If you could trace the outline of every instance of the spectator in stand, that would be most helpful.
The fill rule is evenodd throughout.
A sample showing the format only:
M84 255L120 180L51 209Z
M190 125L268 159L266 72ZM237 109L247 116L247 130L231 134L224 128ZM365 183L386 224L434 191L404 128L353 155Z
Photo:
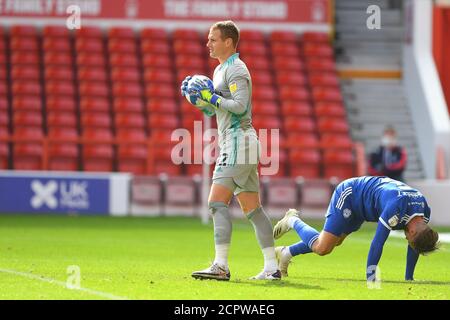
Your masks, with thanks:
M405 148L397 144L397 134L395 129L391 126L387 126L384 131L380 147L374 152L370 154L369 169L369 174L377 176L386 176L396 180L404 182L403 179L403 171L405 170L407 161L407 154Z

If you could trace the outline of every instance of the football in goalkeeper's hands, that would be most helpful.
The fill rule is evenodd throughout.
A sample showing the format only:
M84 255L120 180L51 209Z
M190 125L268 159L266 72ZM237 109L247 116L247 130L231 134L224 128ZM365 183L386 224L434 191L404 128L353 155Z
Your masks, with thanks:
M209 103L201 99L194 94L192 92L191 94L192 90L191 84L192 84L197 80L195 79L199 79L203 81L207 80L211 80L209 78L203 75L194 75L188 82L187 89L187 93L185 96L189 103L200 109L202 109L206 107L211 107L213 106Z

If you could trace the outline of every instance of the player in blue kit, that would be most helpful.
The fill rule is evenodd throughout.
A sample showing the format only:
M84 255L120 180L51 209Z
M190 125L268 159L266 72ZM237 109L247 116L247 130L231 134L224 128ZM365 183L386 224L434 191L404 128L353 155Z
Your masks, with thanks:
M313 252L322 256L331 253L335 247L340 245L349 234L358 230L365 221L378 222L378 226L368 254L366 276L368 280L376 280L374 275L379 261L381 257L384 244L388 237L391 230L404 230L408 242L405 280L414 280L413 275L419 255L431 252L437 249L438 243L438 234L428 226L431 211L424 196L417 190L401 182L385 177L378 177L364 176L343 181L336 187L329 205L323 229L320 233L305 223L299 218L298 211L294 209L288 210L284 218L279 221L274 228L274 238L277 239L293 228L303 241L287 247L277 247L276 252L282 274L287 277L287 268L293 256Z

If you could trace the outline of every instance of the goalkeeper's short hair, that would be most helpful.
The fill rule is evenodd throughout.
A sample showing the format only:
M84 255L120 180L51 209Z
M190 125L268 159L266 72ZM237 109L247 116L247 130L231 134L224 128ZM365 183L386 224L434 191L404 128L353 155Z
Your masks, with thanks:
M222 40L224 40L228 38L231 38L233 42L234 47L236 48L238 44L240 36L240 32L238 27L237 26L233 21L229 20L225 21L220 21L215 23L211 28L212 29L216 29L220 30Z

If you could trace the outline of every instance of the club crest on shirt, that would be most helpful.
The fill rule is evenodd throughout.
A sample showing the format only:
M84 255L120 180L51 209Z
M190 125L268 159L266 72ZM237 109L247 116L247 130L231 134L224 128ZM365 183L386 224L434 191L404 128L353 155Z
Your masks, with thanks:
M346 208L343 210L343 214L344 218L349 218L351 215L351 210L347 208Z
M394 227L398 224L399 220L398 215L395 215L389 219L388 222L389 226Z

